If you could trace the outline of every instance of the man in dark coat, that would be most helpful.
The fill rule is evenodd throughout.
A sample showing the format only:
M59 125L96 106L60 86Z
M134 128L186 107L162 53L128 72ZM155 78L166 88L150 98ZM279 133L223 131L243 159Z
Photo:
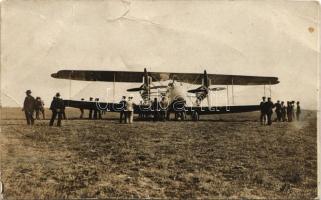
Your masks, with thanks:
M89 110L89 119L92 119L93 118L92 114L93 116L93 110L91 107ZM93 97L91 97L90 96L89 101L93 101Z
M300 121L300 117L301 111L300 103L301 102L297 101L297 106L296 113L296 117L297 121Z
M50 106L50 110L52 111L52 116L50 121L49 126L53 126L55 120L58 114L58 117L57 126L61 126L61 122L63 113L64 105L63 99L60 98L60 93L56 93L56 95L53 99Z
M32 125L34 124L34 120L33 115L35 108L35 103L36 105L35 99L32 95L31 97L31 90L27 90L26 93L27 96L25 98L22 111L26 112L25 113L26 119L28 125Z
M272 101L271 102L271 97L269 97L267 102L265 103L264 108L265 106L265 111L267 115L267 119L268 123L266 124L271 125L272 125L272 117L274 105Z
M281 112L282 120L283 122L287 121L286 114L287 107L284 105L284 101L282 101L281 104Z

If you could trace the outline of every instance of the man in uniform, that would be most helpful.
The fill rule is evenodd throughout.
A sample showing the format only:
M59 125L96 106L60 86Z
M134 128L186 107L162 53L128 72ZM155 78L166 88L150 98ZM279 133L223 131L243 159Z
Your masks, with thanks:
M297 121L300 121L300 116L301 112L300 103L301 102L297 101L297 106L296 113L296 117Z
M261 110L260 121L263 126L264 125L266 124L266 114L264 106L266 102L266 97L262 97L262 102L260 104L260 112Z
M60 93L56 93L55 98L54 96L50 106L50 110L52 111L52 116L50 121L49 126L53 126L55 120L58 114L58 117L57 126L61 126L62 114L63 114L64 104L63 99L60 98Z
M125 113L126 107L126 96L123 96L120 102L121 107L120 116L120 123L122 123L124 119L124 122L126 122L126 117L127 119L126 115L126 111Z
M281 122L282 117L282 113L281 108L282 110L281 105L279 99L275 105L276 109L275 110L277 117L277 121L280 122Z
M272 125L272 117L274 105L272 101L271 102L271 97L268 97L268 101L265 103L266 113L267 117L268 125Z
M32 95L31 97L31 90L27 90L26 93L27 96L25 98L22 111L26 112L25 113L26 119L28 125L32 125L34 124L34 120L33 115L35 108L35 99Z
M157 98L154 98L154 100L152 104L153 116L153 121L158 121L160 117L159 108L159 103Z

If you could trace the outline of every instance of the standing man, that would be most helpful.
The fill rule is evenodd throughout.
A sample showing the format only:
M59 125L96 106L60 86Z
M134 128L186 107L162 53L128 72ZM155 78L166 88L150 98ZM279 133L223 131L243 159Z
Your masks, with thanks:
M44 103L41 99L40 97L36 97L35 105L36 115L36 119L38 120L40 119L39 115L41 111L42 114L42 118L45 119Z
M265 109L266 97L262 97L262 100L260 104L260 109L261 113L260 118L261 125L265 125L266 123L266 114Z
M293 117L292 112L292 107L290 101L287 101L287 110L286 108L287 112L287 116L288 122L292 122L292 115Z
M130 124L134 123L133 122L133 121L134 105L132 100L133 98L134 97L129 97L127 103L126 101L127 118L126 122Z
M266 108L266 112L267 116L268 125L272 125L272 117L274 105L272 101L271 102L271 97L268 97L268 100L265 104Z
M154 98L154 100L152 104L153 114L153 121L158 121L159 119L159 106L158 99L156 98Z
M300 116L301 112L300 103L301 102L297 101L297 106L296 113L296 117L297 121L300 121Z
M84 114L84 98L81 98L81 105L80 110L81 114L80 115L80 119L82 119Z
M276 104L275 105L276 109L275 110L277 117L277 121L280 122L281 122L282 114L280 101L278 100Z
M281 104L281 111L282 121L285 122L286 120L286 109L287 109L285 105L284 106L284 101L282 101Z
M126 96L123 96L120 102L121 109L120 114L120 123L122 123L124 119L124 122L126 122L126 117L127 119L126 115L126 111L125 113L126 107Z
M295 111L295 101L293 101L291 102L292 112L292 119L295 120L295 114L296 116Z
M58 117L57 126L61 126L62 114L63 114L64 104L63 99L60 98L60 93L56 93L55 98L54 96L50 106L50 110L52 111L52 116L50 121L49 126L53 126L53 124L58 114Z
M34 125L34 120L33 115L35 108L35 99L32 95L31 97L31 90L27 90L26 93L27 96L25 98L22 111L26 112L25 113L26 119L28 125Z
M93 115L92 117L93 111L93 110L91 107L89 110L89 119L92 119ZM91 97L90 96L89 101L93 101L93 97Z
M163 95L161 102L160 101L161 116L161 120L164 121L166 120L168 106L168 102L166 97L164 96Z

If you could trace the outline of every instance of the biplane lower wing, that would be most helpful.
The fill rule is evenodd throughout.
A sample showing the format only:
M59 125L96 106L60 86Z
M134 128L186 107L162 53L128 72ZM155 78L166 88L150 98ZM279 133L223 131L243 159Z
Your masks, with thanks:
M200 115L222 114L229 113L237 113L248 112L257 111L261 108L257 105L245 105L243 106L229 106L207 107L185 107L187 114L193 114L191 113L196 112ZM64 100L64 104L67 108L68 107L83 109L93 109L104 110L108 112L120 112L124 110L124 106L122 104L118 103L93 102L83 101L68 100ZM146 112L152 112L149 106L145 106L135 105L134 108L134 113L139 114L137 113ZM170 111L174 111L171 107Z

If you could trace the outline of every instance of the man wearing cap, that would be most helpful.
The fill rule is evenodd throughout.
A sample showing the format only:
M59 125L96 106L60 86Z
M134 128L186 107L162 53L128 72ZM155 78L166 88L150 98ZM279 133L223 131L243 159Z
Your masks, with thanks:
M53 126L53 124L58 114L58 117L57 126L61 126L61 121L64 107L64 103L62 99L60 97L60 93L56 93L55 98L54 96L50 106L50 110L52 110L52 116L50 121L49 126Z
M31 90L27 90L26 93L27 96L25 98L22 111L26 112L25 113L26 118L27 122L28 125L32 125L34 124L34 120L33 115L35 108L35 99L32 95L31 97Z
M80 110L81 114L80 115L80 119L82 119L84 114L84 98L81 98L81 103Z

